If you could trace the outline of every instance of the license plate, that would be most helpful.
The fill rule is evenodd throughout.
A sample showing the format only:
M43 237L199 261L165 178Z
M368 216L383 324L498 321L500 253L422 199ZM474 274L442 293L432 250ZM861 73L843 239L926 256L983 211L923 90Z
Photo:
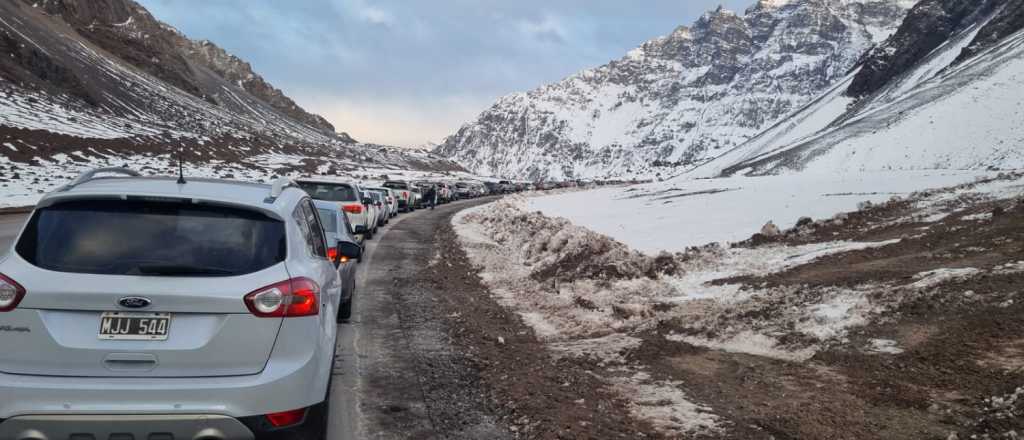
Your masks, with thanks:
M101 315L98 339L109 340L151 340L160 341L167 340L171 319L171 315L167 313L143 313L121 312L106 312Z

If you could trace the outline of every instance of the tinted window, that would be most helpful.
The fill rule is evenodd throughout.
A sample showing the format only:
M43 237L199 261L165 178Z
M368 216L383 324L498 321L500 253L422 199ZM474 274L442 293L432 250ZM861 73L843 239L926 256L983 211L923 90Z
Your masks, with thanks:
M45 269L62 272L120 275L170 276L229 276L251 273L273 266L285 259L285 225L260 213L232 208L208 206L171 202L129 201L99 201L93 200L63 203L38 210L32 218L16 247L18 254L30 263Z
M334 212L328 209L321 209L317 209L323 227L326 232L334 233L338 233L337 220L336 216Z
M293 212L293 216L301 232L309 254L313 256L317 256L326 258L326 249L324 233L316 214L316 211L307 199L307 200L299 204Z
M341 184L318 183L304 182L300 182L299 186L313 198L317 200L335 201L339 202L348 201L354 201L358 200L354 188L349 185Z
M400 189L404 190L409 188L408 187L405 183L399 182L388 182L383 185L383 186L389 188L396 189Z

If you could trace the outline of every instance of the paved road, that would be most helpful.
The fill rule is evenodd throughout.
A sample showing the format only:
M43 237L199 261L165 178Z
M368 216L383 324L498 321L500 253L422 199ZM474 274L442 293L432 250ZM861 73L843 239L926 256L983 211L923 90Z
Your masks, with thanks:
M452 347L431 307L432 296L439 293L418 285L415 281L416 275L438 253L433 248L434 232L461 209L486 202L486 200L451 203L432 211L424 210L400 216L367 244L366 254L357 272L356 303L352 321L339 327L336 365L331 396L329 440L477 438L504 439L507 431L497 426L472 378L468 376L464 356ZM0 249L6 251L21 228L27 215L0 215Z

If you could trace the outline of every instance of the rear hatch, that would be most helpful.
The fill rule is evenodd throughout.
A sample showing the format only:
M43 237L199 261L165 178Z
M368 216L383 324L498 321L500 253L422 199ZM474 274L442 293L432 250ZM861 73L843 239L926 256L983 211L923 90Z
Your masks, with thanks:
M16 246L16 252L0 266L0 271L27 292L14 311L0 313L0 324L19 331L0 331L0 346L18 348L0 351L0 370L4 373L85 377L178 377L252 375L264 370L281 325L281 318L259 318L250 313L243 299L249 293L290 278L285 266L285 223L254 211L181 202L89 200L68 202L36 210Z

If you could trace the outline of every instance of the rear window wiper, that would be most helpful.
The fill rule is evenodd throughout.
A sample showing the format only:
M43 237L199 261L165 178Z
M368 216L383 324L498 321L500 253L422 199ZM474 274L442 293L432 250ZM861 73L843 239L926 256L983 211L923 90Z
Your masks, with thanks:
M147 264L137 266L138 272L145 275L162 275L167 276L190 275L232 275L236 272L218 268L182 265L166 264Z

